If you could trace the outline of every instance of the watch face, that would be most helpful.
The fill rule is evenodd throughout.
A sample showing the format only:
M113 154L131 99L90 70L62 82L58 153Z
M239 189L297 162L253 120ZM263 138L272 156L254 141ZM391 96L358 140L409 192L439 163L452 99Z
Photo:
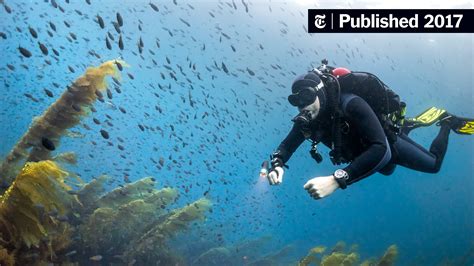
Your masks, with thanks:
M334 176L337 178L347 178L348 176L346 172L343 170L339 169L335 171Z

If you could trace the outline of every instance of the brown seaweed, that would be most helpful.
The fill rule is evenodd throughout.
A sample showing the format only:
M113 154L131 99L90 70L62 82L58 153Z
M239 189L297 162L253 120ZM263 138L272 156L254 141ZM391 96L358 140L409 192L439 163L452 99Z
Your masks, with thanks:
M4 183L11 184L12 180L16 175L18 170L22 168L22 163L32 161L49 160L51 156L51 150L42 145L42 139L48 139L54 146L58 146L60 137L66 134L68 129L78 124L82 117L87 114L86 110L94 103L97 98L96 91L102 91L106 89L105 77L110 75L117 76L119 72L116 68L115 59L104 63L98 67L91 67L87 69L85 73L69 86L65 91L41 116L34 118L28 130L18 141L0 166L0 177ZM126 63L121 62L123 66Z

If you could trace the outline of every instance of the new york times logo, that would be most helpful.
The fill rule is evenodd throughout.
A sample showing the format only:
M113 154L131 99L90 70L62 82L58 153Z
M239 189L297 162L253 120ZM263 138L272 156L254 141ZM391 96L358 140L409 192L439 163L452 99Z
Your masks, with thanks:
M474 9L468 9L434 10L422 9L412 10L402 9L391 10L385 9L381 10L353 9L349 10L337 9L324 9L320 10L312 9L308 9L308 33L329 33L334 32L345 33L373 33L377 32L400 33L422 32L433 33L441 32L446 33L474 33Z
M323 15L315 15L315 19L314 23L315 27L319 29L323 29L326 25L325 18L326 20L326 16L325 14Z

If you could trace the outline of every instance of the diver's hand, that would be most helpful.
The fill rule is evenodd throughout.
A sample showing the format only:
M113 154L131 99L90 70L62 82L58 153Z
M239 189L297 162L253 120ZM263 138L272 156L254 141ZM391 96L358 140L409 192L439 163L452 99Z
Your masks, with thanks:
M284 170L282 167L278 166L274 168L273 168L268 175L268 178L270 185L277 185L281 183L282 183L283 179Z
M329 176L317 177L309 180L304 186L304 188L310 195L312 197L315 199L320 199L329 195L339 188L339 185L332 174Z

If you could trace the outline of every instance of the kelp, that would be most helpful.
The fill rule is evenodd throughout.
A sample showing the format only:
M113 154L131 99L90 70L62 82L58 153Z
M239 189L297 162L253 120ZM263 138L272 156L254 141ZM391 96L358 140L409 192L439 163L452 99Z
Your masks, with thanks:
M273 253L265 255L262 257L255 260L250 261L247 265L255 266L266 265L271 265L282 264L282 263L288 256L291 252L295 250L295 247L292 245L287 245Z
M398 250L396 245L391 245L380 259L368 259L359 264L360 255L357 253L358 245L352 245L350 249L346 252L346 244L340 240L331 250L329 253L325 253L327 248L323 246L318 246L311 249L306 256L299 261L298 265L301 266L315 265L326 266L337 266L341 265L348 266L362 265L369 266L369 265L386 266L394 265L398 254Z
M78 191L73 191L66 181L71 175L62 169L53 161L28 162L0 200L0 242L3 246L0 250L0 262L8 266L11 260L21 264L61 262L85 264L90 263L89 258L100 258L106 261L121 263L137 262L141 264L149 264L160 260L164 262L174 264L182 260L167 247L167 241L179 232L187 229L192 222L204 219L206 213L211 207L210 200L203 198L180 208L167 211L167 207L175 202L178 196L178 191L172 188L156 189L154 178L147 177L106 193L103 187L107 176L102 176L93 180ZM86 206L85 202L91 205Z
M154 178L148 177L137 181L133 183L127 184L126 186L117 188L108 193L102 197L97 201L98 205L102 207L116 207L120 205L124 204L132 200L137 199L142 197L146 197L153 192L154 183Z
M220 246L214 246L202 251L197 256L188 258L188 263L191 265L229 265L227 266L238 265L291 265L292 260L291 258L292 252L296 250L295 245L287 245L279 249L275 249L271 236L263 236L255 239L245 239L232 245ZM201 246L201 241L194 245ZM181 241L187 241L182 239L181 239ZM194 250L193 246L190 247Z
M116 60L110 60L97 67L91 67L87 69L83 75L74 81L54 103L47 108L41 116L34 118L29 128L14 146L0 166L0 181L9 185L17 174L18 169L22 167L24 162L47 160L51 159L51 150L41 144L44 138L50 140L57 147L61 136L67 134L68 129L78 124L83 116L87 114L87 109L95 102L98 97L97 91L102 91L106 89L106 84L105 77L112 76L119 78L119 72L116 66ZM125 62L121 61L119 63L126 66Z
M192 263L192 265L207 265L211 266L230 265L228 262L232 261L233 255L231 251L228 248L224 247L214 247L199 255Z
M321 262L321 258L317 255L324 253L326 249L326 247L322 246L317 246L313 248L312 248L304 258L300 260L300 261L298 265L302 266L313 265L319 265Z
M77 163L77 158L75 153L73 152L66 152L57 155L52 158L52 160L59 162L67 163L69 164L76 165Z
M180 209L175 210L163 220L153 226L142 236L134 241L132 241L125 255L126 260L129 261L133 258L139 258L137 262L140 264L165 258L171 255L171 252L166 248L165 243L166 240L172 237L177 233L186 229L191 222L195 220L201 220L205 218L204 214L211 208L211 203L209 199L205 198L202 198L197 201L186 206Z
M41 240L52 232L64 229L57 221L57 216L62 216L67 214L73 198L67 192L71 188L63 182L68 173L61 170L53 161L42 161L37 163L31 162L26 164L16 179L6 192L1 197L0 213L2 238L12 243L24 243L28 248L32 246L39 247ZM7 240L2 237L8 236Z
M99 252L101 247L108 246L113 246L117 249L124 249L123 244L127 244L131 239L135 239L141 236L146 228L152 223L156 222L161 215L165 214L165 206L174 202L177 197L178 193L175 189L167 188L159 190L153 189L153 192L145 196L141 199L129 198L129 201L117 207L113 204L107 206L97 208L89 217L86 223L81 226L80 232L85 244L89 246L94 252ZM96 238L99 234L103 235L103 238ZM146 179L141 181L146 182Z
M388 266L393 265L393 264L398 256L398 249L396 245L391 245L386 251L385 253L379 261L377 265L380 266Z
M11 254L9 254L8 250L0 245L0 265L5 266L11 266L15 265L15 260L13 255Z

